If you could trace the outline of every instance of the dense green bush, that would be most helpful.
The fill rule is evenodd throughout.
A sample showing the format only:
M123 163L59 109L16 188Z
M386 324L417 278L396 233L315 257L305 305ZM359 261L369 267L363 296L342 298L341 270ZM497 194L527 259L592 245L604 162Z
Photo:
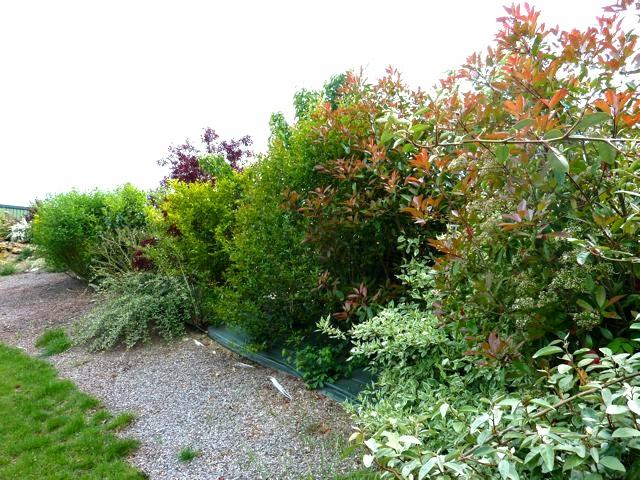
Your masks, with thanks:
M246 169L244 173L242 198L237 213L233 239L228 246L231 265L226 276L227 284L220 294L216 316L222 321L243 327L257 343L281 340L289 336L292 330L305 330L313 326L325 308L321 301L321 293L316 289L321 271L320 263L312 245L305 241L307 222L299 212L290 207L291 195L295 196L295 192L310 189L317 183L318 175L314 168L318 162L339 154L342 148L338 141L319 143L317 136L318 120L313 116L303 116L307 110L298 104L299 116L294 126L287 125L281 117L274 117L271 142L268 154ZM316 107L322 96L318 94L312 106Z
M129 348L137 344L149 341L156 335L168 340L179 337L185 333L185 324L192 319L193 302L188 289L182 279L160 275L150 272L131 272L119 276L107 278L100 287L102 301L78 324L76 338L79 343L86 344L93 350L104 350L122 344Z
M104 235L122 228L143 229L146 225L146 195L131 185L126 185L118 189L107 193L96 191L85 193L74 191L53 196L40 203L32 226L32 241L39 247L39 251L52 268L71 271L79 277L88 281L94 277L93 266L100 259L95 249Z
M169 181L164 191L160 193L157 207L150 209L151 225L151 232L155 240L145 251L156 267L165 274L182 277L187 281L197 301L200 317L210 315L212 303L230 262L227 245L231 241L236 209L241 190L240 181L241 174L234 172L229 168L227 176L219 176L215 183L199 181L189 183L178 181Z

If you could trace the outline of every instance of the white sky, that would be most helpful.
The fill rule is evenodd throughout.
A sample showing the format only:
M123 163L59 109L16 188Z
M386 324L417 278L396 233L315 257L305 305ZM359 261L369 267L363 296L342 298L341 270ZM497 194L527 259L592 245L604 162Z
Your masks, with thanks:
M269 115L282 110L291 119L293 93L302 87L319 88L330 75L365 66L368 78L375 79L389 63L399 69L411 85L428 88L447 70L460 65L471 52L486 48L497 29L495 18L504 14L501 6L511 0L419 0L223 1L65 1L0 0L0 203L26 205L35 198L71 189L110 188L129 181L143 188L155 187L164 173L154 162L165 155L168 145L189 138L197 140L204 126L212 126L224 138L252 135L257 152L266 148ZM533 0L547 23L567 28L589 26L611 0Z

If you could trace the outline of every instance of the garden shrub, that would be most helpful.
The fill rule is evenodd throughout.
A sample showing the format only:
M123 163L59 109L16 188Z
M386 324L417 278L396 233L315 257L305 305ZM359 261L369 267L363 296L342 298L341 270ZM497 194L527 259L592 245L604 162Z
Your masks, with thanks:
M7 276L12 275L18 271L17 267L14 263L4 262L0 262L0 276Z
M363 362L347 361L350 355L351 343L343 339L335 339L331 341L316 335L302 335L293 333L286 341L282 354L294 367L299 373L306 384L311 389L322 388L327 384L350 376L355 368L363 366Z
M91 272L95 279L101 279L111 276L115 276L137 270L146 270L151 269L152 264L145 254L144 249L145 245L153 243L154 239L150 238L148 228L121 227L114 230L108 230L102 233L99 240L92 247L92 257Z
M188 283L196 298L201 317L209 313L209 305L223 279L230 262L227 245L231 241L232 231L235 221L235 212L241 190L239 173L229 170L226 177L218 176L215 183L199 181L187 183L180 181L168 181L155 208L151 209L150 216L152 220L151 231L155 240L145 251L156 267L166 274L184 278Z
M225 277L227 286L219 291L219 298L215 305L216 318L225 323L241 326L257 343L282 339L294 328L306 325L318 314L317 296L313 291L319 271L311 250L304 241L304 231L299 215L285 211L281 206L283 190L291 176L295 175L293 169L288 169L282 158L270 156L249 167L245 172L243 184L243 196L237 212L233 238L227 247L231 263ZM288 155L285 160L292 161Z
M188 289L181 279L162 275L151 272L130 272L119 276L109 277L100 285L101 301L77 326L76 339L78 343L87 344L91 350L104 350L122 344L128 348L140 343L149 342L155 335L167 340L178 338L185 333L185 323L191 321L193 303Z
M351 73L343 77L340 85L333 85L334 98L313 110L315 142L323 146L338 145L338 149L326 150L324 158L317 155L315 169L319 174L313 188L290 193L292 207L303 213L307 222L306 239L317 251L324 273L320 281L320 289L340 302L340 310L335 316L346 323L370 317L377 307L400 293L401 287L394 278L405 256L397 247L397 238L402 235L413 236L440 228L432 221L427 229L415 224L401 209L407 206L406 197L416 189L409 176L413 168L413 157L402 148L387 148L378 141L386 139L390 133L381 118L407 115L424 105L424 95L420 92L413 92L404 85L395 71L390 69L385 77L375 84L369 84L362 78Z
M93 266L100 259L95 249L104 235L122 228L143 229L146 225L145 207L146 203L146 195L131 185L126 185L111 192L94 191L86 193L74 191L53 196L40 203L33 222L32 233L33 241L39 248L40 252L50 266L55 269L71 271L83 280L89 281L94 277Z
M233 238L228 247L231 264L226 276L226 287L221 289L216 316L226 323L240 326L258 343L270 343L287 338L292 330L311 329L325 308L321 293L317 287L321 272L321 266L313 245L306 241L307 222L303 215L291 206L297 191L305 191L314 188L319 178L315 165L342 152L342 147L338 138L320 143L317 133L320 123L314 113L324 98L322 92L296 99L297 122L289 126L280 115L272 118L272 134L268 153L254 164L247 167L243 180L243 195L238 208Z
M212 128L208 127L203 130L201 137L202 149L194 145L187 139L182 145L169 147L169 155L158 162L162 166L169 166L170 171L168 176L164 179L163 184L173 179L187 183L198 182L214 182L221 173L226 176L229 170L240 171L244 165L253 154L249 148L254 141L247 135L239 139L221 140L218 134Z
M179 276L185 281L191 292L196 310L195 322L202 323L214 321L213 307L218 297L218 291L229 263L229 256L226 246L230 242L235 221L235 213L242 188L242 168L253 154L249 149L253 141L248 135L238 139L222 140L212 128L205 128L201 136L201 147L197 147L186 140L183 145L169 147L169 156L158 163L170 166L170 173L162 182L163 186L151 196L152 207L148 210L152 221L152 236L145 249L137 253L144 256L144 261L170 276Z
M412 274L401 276L406 292L376 315L348 329L345 337L354 342L353 354L368 357L379 372L378 382L357 413L362 430L353 437L368 450L364 463L378 465L384 478L502 478L507 479L570 478L579 479L634 478L638 455L636 406L639 344L630 328L640 306L640 245L637 241L637 214L640 210L637 149L640 102L631 72L638 57L637 34L623 30L631 2L623 1L608 9L596 26L585 31L550 29L539 22L539 13L529 7L508 7L494 46L484 55L473 54L464 66L443 80L422 108L380 117L385 132L373 144L385 160L399 150L409 156L410 171L403 173L397 183L407 188L398 205L417 225L425 225L427 235L411 233L410 250L419 253ZM416 301L409 287L418 273L417 264L432 281L431 297ZM345 329L326 318L320 326L333 336L345 335Z

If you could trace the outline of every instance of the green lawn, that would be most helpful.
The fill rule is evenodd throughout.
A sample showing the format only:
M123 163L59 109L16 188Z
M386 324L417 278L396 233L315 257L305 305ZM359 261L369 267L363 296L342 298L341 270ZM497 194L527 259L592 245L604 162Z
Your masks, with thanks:
M71 382L57 378L55 370L46 362L29 357L20 351L0 344L0 479L40 480L87 479L140 479L144 476L125 462L124 458L137 447L137 441L117 438L113 432L123 426L132 418L127 415L113 416L101 408L97 400L79 391Z

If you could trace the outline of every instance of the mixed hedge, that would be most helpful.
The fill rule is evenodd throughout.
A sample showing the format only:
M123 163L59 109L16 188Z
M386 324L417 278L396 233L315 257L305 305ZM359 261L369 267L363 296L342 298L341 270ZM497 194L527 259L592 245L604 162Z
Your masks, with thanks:
M409 88L393 68L374 84L351 72L331 78L320 91L300 91L294 96L295 119L290 125L281 114L273 114L268 152L249 161L251 139L221 141L212 129L204 130L200 149L189 142L169 150L170 174L148 200L127 188L111 194L65 194L41 203L32 234L52 265L107 282L113 306L92 317L93 332L123 332L152 320L167 338L180 332L167 315L198 325L214 322L244 329L257 346L284 345L311 385L321 385L360 363L377 372L377 381L353 409L359 427L352 440L365 449L364 464L376 467L383 478L418 479L429 478L580 479L635 478L640 468L640 352L635 330L640 329L640 190L638 65L640 61L637 33L624 27L636 18L640 5L620 0L585 30L564 31L544 25L532 7L509 6L493 45L484 54L476 53L429 92ZM144 291L145 318L124 316L137 288ZM130 344L149 338L151 329L139 334L109 334ZM162 312L151 312L154 293L168 305ZM137 286L118 291L117 283Z

